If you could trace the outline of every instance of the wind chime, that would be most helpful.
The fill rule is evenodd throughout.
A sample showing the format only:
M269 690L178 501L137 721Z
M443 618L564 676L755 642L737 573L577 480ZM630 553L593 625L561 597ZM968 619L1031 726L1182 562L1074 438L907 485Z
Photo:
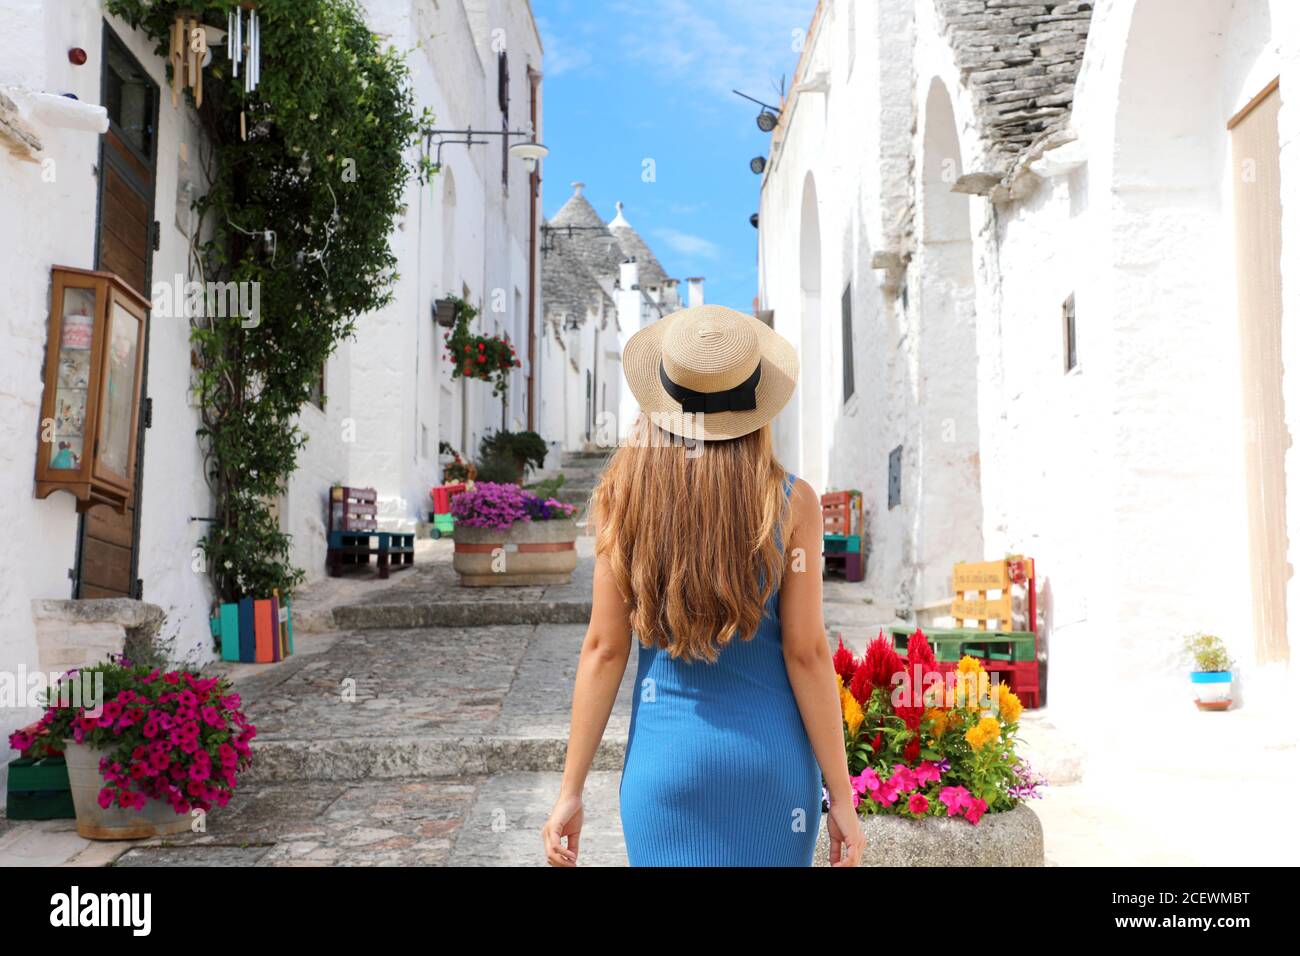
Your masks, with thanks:
M245 94L250 93L257 87L260 78L260 57L261 49L260 22L256 7L251 4L245 4L228 12L227 51L232 63L232 78L239 79L242 64ZM241 110L240 122L241 138L247 140L247 125L245 112Z
M202 68L210 58L207 46L207 34L203 24L193 12L181 11L175 18L170 33L169 61L172 69L172 99L174 108L179 105L180 90L188 86L192 91L197 108L202 105L203 89L203 79Z
M181 88L188 87L192 90L196 107L201 107L203 96L203 67L210 61L209 36L215 44L221 42L219 28L206 26L193 11L179 11L170 30L169 60L173 74L172 93L173 107L178 106ZM255 90L260 80L261 32L257 8L251 3L246 3L229 11L225 41L228 55L232 64L232 78L238 79L243 71L243 88L246 95ZM247 125L245 113L241 110L241 137L247 140Z

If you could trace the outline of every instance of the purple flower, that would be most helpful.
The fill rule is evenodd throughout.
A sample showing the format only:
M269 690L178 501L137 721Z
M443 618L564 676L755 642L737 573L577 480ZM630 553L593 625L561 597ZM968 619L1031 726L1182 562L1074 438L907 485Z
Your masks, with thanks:
M551 498L544 500L514 484L479 482L470 490L452 497L450 509L456 521L469 527L503 530L520 521L538 520L542 521L571 516L575 508Z

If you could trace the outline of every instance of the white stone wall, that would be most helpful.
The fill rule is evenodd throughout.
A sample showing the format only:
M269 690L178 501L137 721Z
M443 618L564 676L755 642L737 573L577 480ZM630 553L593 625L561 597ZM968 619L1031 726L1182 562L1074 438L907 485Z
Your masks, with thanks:
M1243 456L1242 386L1236 308L1229 118L1275 75L1282 84L1284 314L1300 311L1296 257L1285 250L1300 244L1300 115L1284 94L1297 65L1298 10L1287 4L1111 0L1096 4L1069 123L1076 135L1049 178L1022 177L1012 198L956 195L944 187L962 173L997 172L1005 149L989 147L988 113L963 74L975 52L942 26L934 0L879 5L874 19L858 12L851 57L843 0L822 2L773 143L759 214L762 307L775 309L777 330L800 346L805 371L796 400L778 421L778 448L788 466L825 487L859 487L866 493L872 549L864 591L915 611L949 597L951 563L1024 552L1038 561L1049 663L1049 701L1063 720L1086 719L1099 684L1136 685L1178 707L1187 695L1181 637L1199 629L1222 634L1239 665L1239 700L1279 706L1297 681L1284 665L1254 665ZM856 402L840 403L840 294L852 280ZM904 445L902 506L885 508L885 456L896 443ZM1062 305L1074 295L1079 366L1065 373ZM1287 496L1292 565L1300 564L1300 481ZM1300 429L1300 391L1293 374L1284 379L1288 426ZM1284 320L1284 365L1300 366L1293 324ZM825 72L828 93L798 92L798 84ZM1300 602L1290 601L1291 645L1300 631ZM1288 475L1298 474L1294 445L1287 456Z
M6 305L0 328L0 521L26 550L11 555L0 578L0 614L7 623L0 637L0 670L34 672L39 664L31 604L36 600L70 598L69 570L74 567L78 526L73 497L61 492L37 501L33 492L52 265L93 268L98 184L94 174L100 146L96 134L34 126L52 167L21 162L6 152L0 154L0 246L6 266L1 284ZM203 661L212 655L207 616L211 593L207 575L194 569L194 551L206 526L189 518L211 514L210 497L203 479L196 438L197 413L188 403L189 333L186 319L157 314L150 326L148 394L154 399L153 427L145 434L139 568L147 599L168 613L163 635L173 639L175 655ZM85 103L99 103L103 16L97 1L73 0L59 4L6 0L0 6L0 87L74 94ZM171 109L162 63L152 53L153 44L114 20L114 29L164 92L158 122L158 162L155 215L162 225L161 246L152 259L155 282L185 273L187 240L174 223L179 151L183 142L195 157L200 137L189 109ZM38 714L0 707L0 740ZM70 64L66 51L75 45L87 50L88 62L80 67Z

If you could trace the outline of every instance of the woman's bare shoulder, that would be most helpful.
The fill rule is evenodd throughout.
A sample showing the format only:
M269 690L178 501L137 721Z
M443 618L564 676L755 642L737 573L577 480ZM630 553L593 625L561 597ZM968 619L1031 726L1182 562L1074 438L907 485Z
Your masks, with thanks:
M791 493L791 507L796 519L801 515L807 516L815 513L820 521L820 513L821 505L819 495L806 480L796 477L793 483Z

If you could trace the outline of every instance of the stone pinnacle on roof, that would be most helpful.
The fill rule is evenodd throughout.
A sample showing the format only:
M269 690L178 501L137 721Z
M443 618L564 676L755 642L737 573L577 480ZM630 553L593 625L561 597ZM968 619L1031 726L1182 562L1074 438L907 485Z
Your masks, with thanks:
M601 217L582 193L583 183L573 182L574 193L548 222L552 244L562 243L576 254L583 264L596 275L617 275L622 255L621 245L606 227Z
M616 203L616 215L608 225L611 232L625 257L635 259L638 265L638 284L643 287L663 286L669 282L668 276L648 246L623 215L624 204L620 201Z

